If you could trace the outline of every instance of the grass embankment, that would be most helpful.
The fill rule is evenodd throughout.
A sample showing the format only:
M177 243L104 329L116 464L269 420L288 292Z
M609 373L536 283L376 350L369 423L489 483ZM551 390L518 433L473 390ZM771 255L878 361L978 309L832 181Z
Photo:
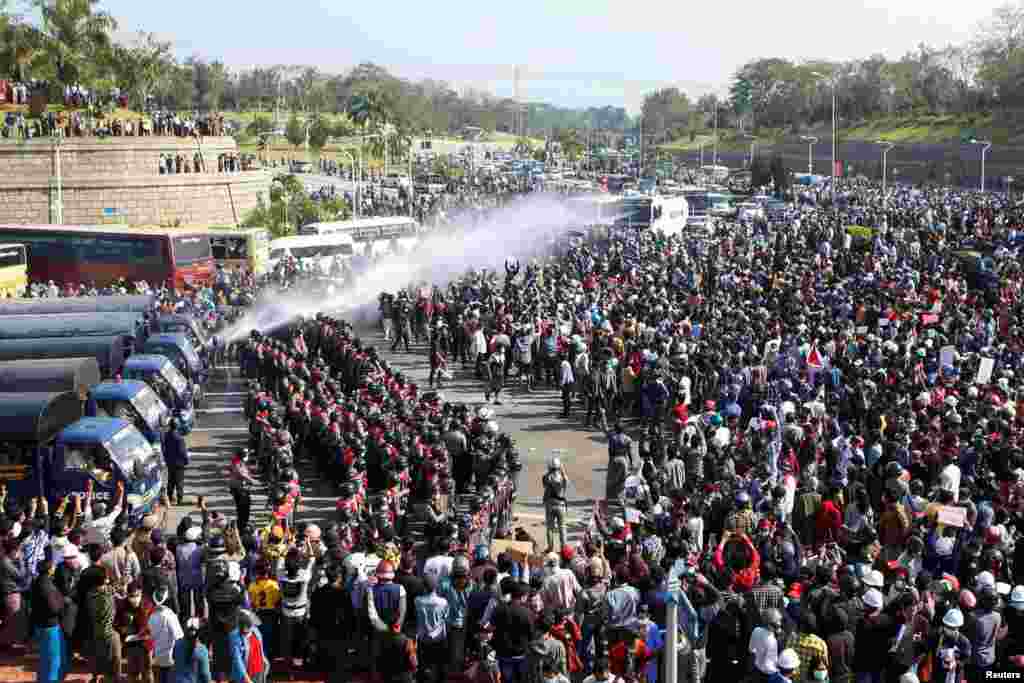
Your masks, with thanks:
M920 114L879 117L856 122L840 121L839 142L849 141L868 142L880 140L901 144L959 144L963 137L971 135L1001 145L1024 145L1024 121L1017 123L1010 117L997 119L990 113L972 114ZM791 128L759 128L756 135L758 145L791 144L800 143L802 135L817 136L822 142L831 137L831 122L820 122L797 133ZM658 146L666 152L686 152L699 150L701 138L706 150L711 148L715 130L707 129L699 132L694 140L686 137ZM719 129L719 150L733 151L748 148L752 140L731 129Z

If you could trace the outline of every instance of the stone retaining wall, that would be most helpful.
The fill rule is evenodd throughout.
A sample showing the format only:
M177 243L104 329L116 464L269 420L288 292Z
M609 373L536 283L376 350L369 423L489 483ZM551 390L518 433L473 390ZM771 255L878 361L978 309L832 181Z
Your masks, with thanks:
M262 170L231 173L216 173L218 155L238 153L234 140L226 137L204 138L201 145L195 139L155 136L142 137L78 138L63 140L60 149L65 224L87 224L125 223L131 225L236 225L257 203L259 197L268 198L270 174ZM56 153L51 139L0 142L0 223L49 223L54 221L56 201ZM159 173L160 154L194 154L201 151L206 166L212 172L163 175Z

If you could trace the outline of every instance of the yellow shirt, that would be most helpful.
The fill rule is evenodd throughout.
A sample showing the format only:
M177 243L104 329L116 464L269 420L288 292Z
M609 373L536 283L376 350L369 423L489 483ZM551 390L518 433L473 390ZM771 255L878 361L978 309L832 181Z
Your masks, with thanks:
M254 581L248 589L250 601L255 611L266 610L275 610L279 605L281 598L281 593L277 581L269 578Z

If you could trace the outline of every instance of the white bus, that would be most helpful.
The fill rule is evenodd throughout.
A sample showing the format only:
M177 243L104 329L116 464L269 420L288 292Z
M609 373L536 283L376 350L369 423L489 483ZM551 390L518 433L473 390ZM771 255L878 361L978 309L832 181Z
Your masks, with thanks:
M418 245L421 229L418 223L410 217L394 216L350 220L346 221L311 223L299 229L299 235L329 235L342 234L349 235L355 242L372 243L373 254L383 253L396 244L406 251Z
M284 237L270 241L267 267L271 272L284 257L290 256L303 262L311 258L324 272L329 272L336 256L349 261L356 254L356 246L352 237L347 234L331 234L327 235L312 235Z

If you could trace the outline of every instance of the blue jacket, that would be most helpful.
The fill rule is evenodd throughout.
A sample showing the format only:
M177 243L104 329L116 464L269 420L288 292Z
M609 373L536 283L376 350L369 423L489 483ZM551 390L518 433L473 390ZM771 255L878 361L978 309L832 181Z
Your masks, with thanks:
M193 653L193 659L189 662L185 662L187 641L183 637L175 643L173 650L174 669L172 683L211 683L211 675L208 649L200 643L196 644Z
M169 467L178 466L187 466L189 462L188 448L185 439L176 429L171 429L164 437L163 450L163 454L165 462Z
M232 662L230 678L231 683L242 683L246 678L247 665L249 654L248 638L243 638L239 628L235 628L228 635L228 644ZM251 630L256 636L263 654L265 674L269 666L269 661L263 646L262 635L258 627Z

